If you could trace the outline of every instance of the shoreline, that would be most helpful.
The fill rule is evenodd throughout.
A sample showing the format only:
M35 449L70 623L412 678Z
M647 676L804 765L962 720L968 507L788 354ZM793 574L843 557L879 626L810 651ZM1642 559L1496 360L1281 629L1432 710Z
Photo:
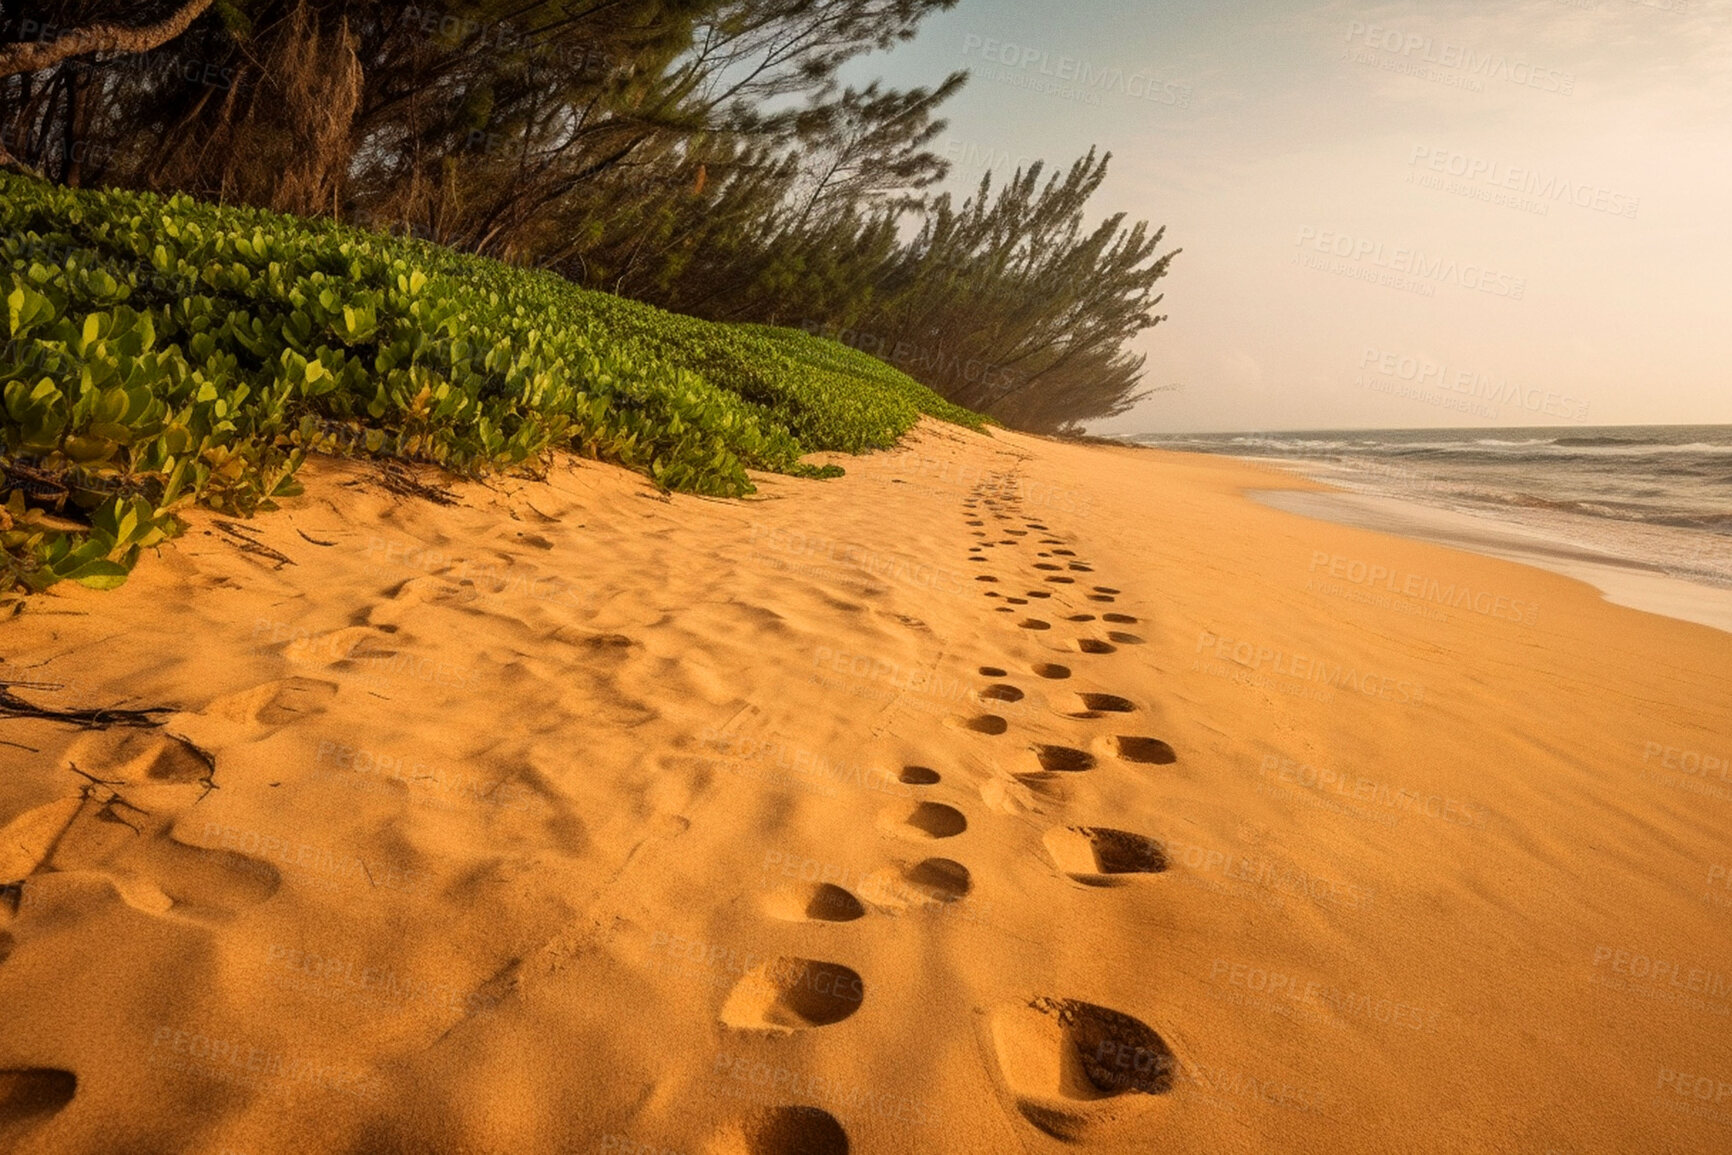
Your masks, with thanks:
M1732 633L1732 588L1678 575L1663 566L1585 546L1575 546L1488 511L1445 508L1407 496L1357 490L1340 484L1316 462L1279 456L1215 452L1085 435L1059 439L1070 444L1108 446L1226 459L1268 470L1285 481L1299 480L1306 484L1246 488L1247 498L1294 515L1440 545L1540 568L1585 582L1600 592L1606 602ZM1517 427L1505 432L1552 432L1573 427ZM1292 431L1301 433L1388 432L1380 429L1339 431ZM1667 424L1654 429L1694 428Z
M1608 602L1732 633L1732 590L1676 578L1658 567L1585 548L1573 547L1527 532L1510 523L1397 498L1333 489L1329 492L1283 489L1248 490L1252 499L1291 514L1437 544L1536 567L1580 580L1596 588Z

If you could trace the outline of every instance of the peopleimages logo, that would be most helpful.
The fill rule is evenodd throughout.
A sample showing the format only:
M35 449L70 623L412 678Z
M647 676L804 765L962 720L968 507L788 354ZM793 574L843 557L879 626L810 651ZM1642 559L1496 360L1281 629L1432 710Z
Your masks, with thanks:
M1390 811L1438 819L1478 829L1485 827L1489 811L1472 803L1435 794L1427 794L1360 775L1293 761L1272 753L1263 758L1259 772L1262 777L1359 802L1369 803Z
M1518 407L1534 413L1577 421L1585 420L1590 404L1565 394L1525 387L1477 370L1463 369L1452 371L1447 365L1421 357L1368 346L1363 352L1360 366L1362 370L1370 369L1383 377L1410 383L1421 388L1429 387L1449 391L1496 405Z
M1017 169L1028 169L1041 158L1025 154L1013 154L1006 150L987 145L955 139L947 141L944 154L957 165L972 171L987 170L1011 171Z
M1651 741L1645 743L1643 758L1644 763L1656 760L1666 769L1698 777L1716 777L1723 781L1732 781L1732 758L1694 750L1686 750Z
M1451 259L1429 256L1421 250L1402 247L1387 251L1381 241L1306 226L1299 230L1295 245L1332 256L1426 281L1457 285L1464 288L1514 300L1522 300L1525 294L1525 279L1470 263L1464 264Z
M1424 702L1424 689L1420 684L1361 670L1340 661L1333 665L1325 658L1291 652L1246 641L1239 641L1202 630L1194 653L1212 652L1213 658L1234 663L1256 672L1266 672L1306 682L1313 682L1386 700L1417 704Z
M1686 967L1673 960L1653 957L1639 950L1615 948L1607 945L1596 945L1593 955L1593 967L1598 968L1610 963L1609 970L1614 975L1655 984L1655 989L1686 992L1722 1001L1732 997L1732 975L1698 966ZM1723 1014L1727 1011L1720 1007L1714 1013Z
M871 354L923 379L931 379L928 375L943 374L985 387L1007 389L1019 383L1019 378L1006 369L973 357L965 361L954 348L944 343L922 345L900 338L887 342L877 335L808 320L800 325L803 331ZM985 269L978 269L974 274L984 281L990 276Z
M1321 569L1331 578L1390 592L1456 609L1465 609L1489 617L1532 625L1537 613L1537 605L1482 589L1477 591L1465 584L1453 582L1446 584L1436 578L1420 574L1403 572L1396 568L1321 551L1313 551L1309 570L1315 574Z
M1075 84L1080 90L1097 92L1108 91L1155 103L1189 108L1192 92L1190 86L1160 80L1150 71L1140 70L1127 75L1122 68L1098 66L1089 61L1062 55L1055 58L1050 52L1038 48L1021 46L969 33L965 38L964 55L977 55L983 60L1019 70L1031 71L1055 81Z
M1352 21L1347 32L1347 42L1398 57L1405 63L1417 66L1431 66L1464 73L1475 78L1497 80L1567 96L1573 92L1574 77L1572 73L1538 67L1525 60L1490 52L1481 53L1462 45L1438 41L1427 35Z
M1409 163L1410 168L1457 178L1469 184L1486 186L1488 190L1505 190L1538 199L1542 215L1547 202L1566 202L1580 208L1632 219L1637 216L1640 200L1596 185L1573 181L1529 167L1511 165L1443 148L1418 145L1413 148Z

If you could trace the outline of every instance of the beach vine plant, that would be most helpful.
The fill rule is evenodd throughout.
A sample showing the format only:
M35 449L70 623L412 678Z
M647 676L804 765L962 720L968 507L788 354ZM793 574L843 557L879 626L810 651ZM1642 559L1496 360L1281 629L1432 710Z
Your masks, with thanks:
M176 511L191 503L245 517L299 492L295 474L309 453L384 456L436 465L459 475L544 471L554 450L565 449L639 470L664 489L728 497L753 492L749 468L817 478L841 472L801 461L811 451L859 452L890 446L924 414L979 429L984 419L943 399L894 368L858 351L795 330L711 323L579 287L555 275L337 223L143 193L67 189L21 175L0 174L0 297L5 302L0 374L0 596L16 606L21 595L67 579L103 589L121 583L142 552L179 532Z

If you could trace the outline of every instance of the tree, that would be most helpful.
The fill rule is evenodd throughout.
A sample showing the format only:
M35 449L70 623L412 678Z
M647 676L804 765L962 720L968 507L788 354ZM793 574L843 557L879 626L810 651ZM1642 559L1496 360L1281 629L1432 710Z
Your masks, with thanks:
M1024 428L1052 431L1121 412L1137 399L1144 361L1127 348L1137 334L1163 321L1157 287L1177 252L1161 252L1165 231L1117 214L1087 223L1110 160L1092 151L1060 172L1035 163L1000 183L989 172L971 197L933 196L949 165L931 149L945 125L938 113L967 80L957 72L930 89L841 84L838 70L857 56L910 39L925 18L957 0L443 0L424 9L389 0L145 0L154 10L123 24L91 17L114 0L34 0L29 21L0 11L0 140L53 179L173 191L405 231L472 252L553 268L581 283L711 319L782 324L845 337L957 401Z
M1179 250L1158 253L1165 233L1142 222L1127 228L1122 212L1086 230L1086 207L1106 177L1110 157L1093 151L1041 184L1042 163L1020 170L995 194L988 173L973 196L958 207L941 197L893 273L880 326L887 333L893 362L896 349L909 350L902 367L951 399L1020 427L1045 431L1122 412L1134 402L1144 360L1123 350L1129 339L1166 319L1151 312L1163 299L1153 291Z

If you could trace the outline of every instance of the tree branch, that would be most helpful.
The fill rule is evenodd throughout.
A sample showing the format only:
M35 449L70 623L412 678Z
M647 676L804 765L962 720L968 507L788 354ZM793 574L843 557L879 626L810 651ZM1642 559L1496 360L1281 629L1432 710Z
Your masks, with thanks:
M101 52L119 52L133 54L148 52L177 37L212 4L212 0L188 0L178 11L154 24L134 28L105 23L94 24L65 32L52 39L21 42L0 46L0 77L43 70L71 58Z

